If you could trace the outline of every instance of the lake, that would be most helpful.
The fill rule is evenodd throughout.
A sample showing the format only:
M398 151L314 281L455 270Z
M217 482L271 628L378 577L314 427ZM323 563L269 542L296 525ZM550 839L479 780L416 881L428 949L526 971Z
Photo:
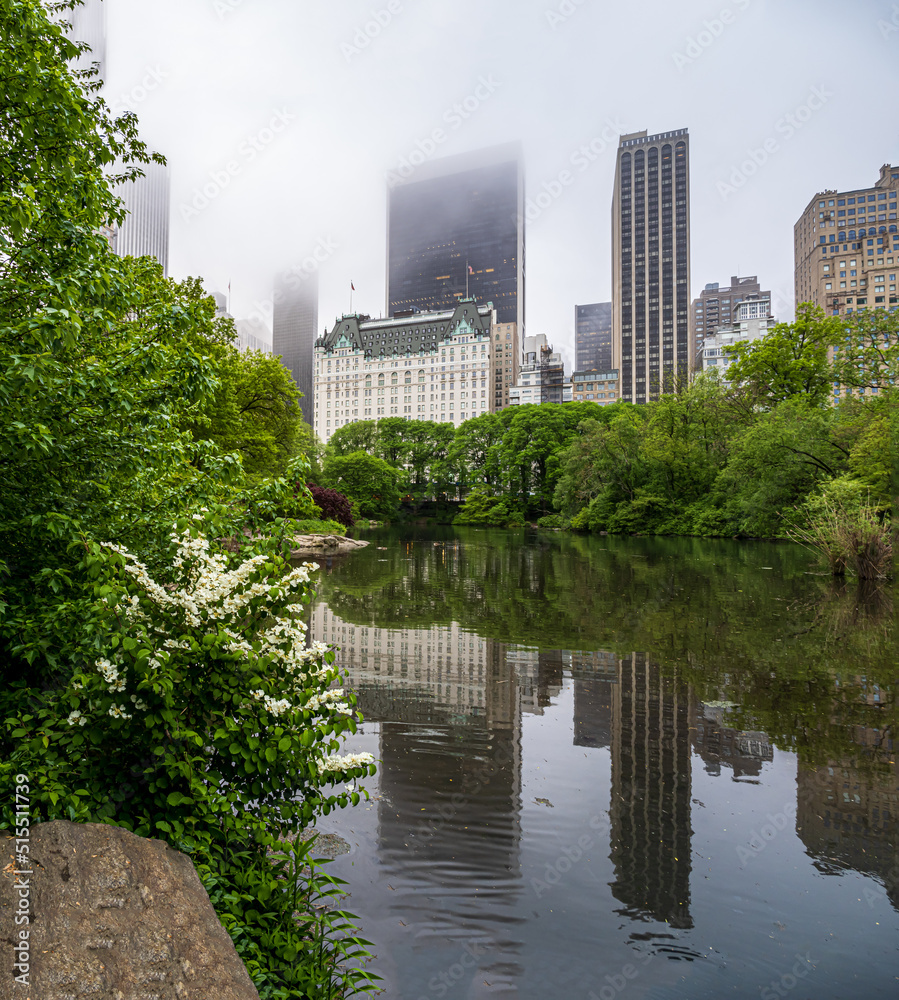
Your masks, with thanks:
M406 527L371 530L368 549L322 562L311 637L334 644L366 720L346 750L370 750L379 761L379 774L367 782L371 801L324 817L318 828L345 837L351 848L327 868L350 883L350 908L378 955L371 967L383 977L387 997L405 999L506 997L599 1000L650 998L891 998L899 997L899 772L895 759L897 662L892 589L833 583L806 549L787 543L579 535L551 532Z

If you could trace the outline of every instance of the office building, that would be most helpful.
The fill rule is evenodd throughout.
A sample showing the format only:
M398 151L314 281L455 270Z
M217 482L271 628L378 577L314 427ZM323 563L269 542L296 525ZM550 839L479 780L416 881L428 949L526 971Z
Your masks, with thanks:
M795 282L796 304L809 302L826 310L828 315L842 315L866 308L895 308L899 303L896 278L899 259L899 209L899 166L883 165L874 186L842 192L830 190L815 194L794 226Z
M387 315L414 309L429 312L451 310L463 297L493 302L499 324L515 324L518 335L524 335L525 250L523 165L520 144L512 143L463 155L430 161L419 166L408 180L388 190L387 293Z
M729 286L723 287L716 282L706 284L699 297L693 300L691 307L691 318L695 341L695 348L698 353L704 339L715 334L719 327L730 327L737 317L737 306L747 297L754 296L771 300L771 292L761 290L757 275L743 277L733 276Z
M621 136L618 147L612 213L612 267L613 271L612 350L620 374L622 399L637 403L646 402L671 389L688 375L695 350L690 331L690 239L689 138L687 128L649 136L645 131Z
M520 369L520 355L517 323L497 323L494 327L494 362L492 370L492 394L494 411L499 411L510 404L510 389L517 383Z
M579 371L607 371L613 368L612 339L612 302L603 302L576 306L575 327L575 369Z
M313 362L314 346L318 332L318 272L291 272L278 281L273 292L272 337L272 350L275 355L280 356L302 395L300 402L304 421L313 427L314 416L313 395Z
M509 405L518 405L548 403L559 403L571 401L572 395L571 382L566 382L562 358L548 343L544 334L524 338L524 347L518 383L509 390Z
M572 376L572 398L574 402L592 401L602 405L607 405L618 401L620 397L619 374L618 370L604 371L575 371Z
M126 218L115 230L113 246L114 252L120 256L152 256L162 265L164 273L168 276L170 193L170 173L168 167L155 163L141 164L144 176L117 186L113 192L122 199L127 213Z
M337 320L331 331L318 339L314 347L314 429L324 443L336 429L359 420L378 420L387 416L452 423L455 427L465 420L492 411L491 377L495 312L492 304L478 306L474 299L462 299L453 309L428 313L408 311L382 320L349 313Z
M114 192L122 201L127 214L121 225L111 225L103 229L113 251L120 256L153 256L160 264L168 277L169 220L170 216L170 174L168 166L152 163L138 165L145 175L115 186ZM98 79L105 82L107 53L106 32L106 8L102 0L85 0L84 4L73 9L68 16L70 27L69 34L73 40L86 42L92 51L83 53L74 63L75 68L82 70L90 67L92 63L98 63ZM124 165L116 164L112 172L116 172Z
M758 340L777 324L770 312L770 298L752 295L738 305L735 322L728 325L718 325L716 332L704 338L700 344L700 360L702 371L717 370L724 376L728 367L731 363L731 350L736 343Z

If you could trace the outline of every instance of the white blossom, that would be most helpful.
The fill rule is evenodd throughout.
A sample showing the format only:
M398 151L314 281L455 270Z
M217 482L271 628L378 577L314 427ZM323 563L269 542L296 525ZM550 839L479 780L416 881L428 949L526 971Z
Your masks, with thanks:
M126 712L123 706L114 704L108 709L108 714L114 718L131 719L132 715Z
M345 756L331 755L320 761L318 767L319 773L323 775L333 771L339 773L351 769L367 765L374 761L374 755L364 752L356 754L350 754Z
M69 715L66 720L70 726L79 725L84 726L87 721L86 717L78 710L73 710Z

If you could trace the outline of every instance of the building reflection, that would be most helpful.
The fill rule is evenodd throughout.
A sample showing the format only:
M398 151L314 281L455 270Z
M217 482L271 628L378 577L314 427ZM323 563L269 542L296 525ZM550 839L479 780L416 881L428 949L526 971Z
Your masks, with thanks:
M676 928L690 928L691 816L690 700L686 688L675 679L662 676L660 668L641 653L619 660L617 682L613 687L612 724L611 856L616 870L611 893L624 904L622 912L635 919L664 921Z
M704 763L706 772L717 777L727 768L735 780L746 779L753 780L760 776L764 764L773 760L773 748L766 733L758 731L747 731L728 727L723 720L725 709L719 705L709 704L699 704L692 722L692 743L694 750Z

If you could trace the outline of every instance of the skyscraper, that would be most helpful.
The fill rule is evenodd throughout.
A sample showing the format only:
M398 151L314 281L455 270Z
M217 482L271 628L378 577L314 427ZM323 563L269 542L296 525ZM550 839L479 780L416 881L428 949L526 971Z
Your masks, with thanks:
M412 309L427 311L454 309L460 299L471 297L483 304L493 303L499 324L514 334L513 356L517 358L519 339L524 336L525 308L525 241L523 164L520 144L512 143L421 164L407 182L388 189L387 315ZM493 402L500 409L507 400L509 378L494 386L500 398Z
M273 297L273 354L281 356L283 365L291 372L292 378L303 395L300 403L304 421L312 427L314 422L313 387L313 348L317 336L318 318L318 272L291 272L276 284Z
M576 306L576 318L575 371L598 371L605 372L613 369L612 340L612 302L603 302Z
M120 256L151 256L156 258L168 275L168 256L170 201L170 176L168 167L153 163L141 165L144 176L117 186L113 191L123 202L128 215L122 225L112 229L110 243L114 252ZM69 15L70 35L74 40L86 42L90 47L73 65L78 69L87 69L94 63L99 63L98 79L105 82L107 49L106 10L101 0L85 0L84 4L73 9Z
M613 356L620 370L622 400L640 403L657 398L660 392L672 389L680 378L686 377L692 362L694 347L690 333L689 139L687 128L649 136L645 131L621 136L618 150L612 212L612 245L613 279L612 342Z

